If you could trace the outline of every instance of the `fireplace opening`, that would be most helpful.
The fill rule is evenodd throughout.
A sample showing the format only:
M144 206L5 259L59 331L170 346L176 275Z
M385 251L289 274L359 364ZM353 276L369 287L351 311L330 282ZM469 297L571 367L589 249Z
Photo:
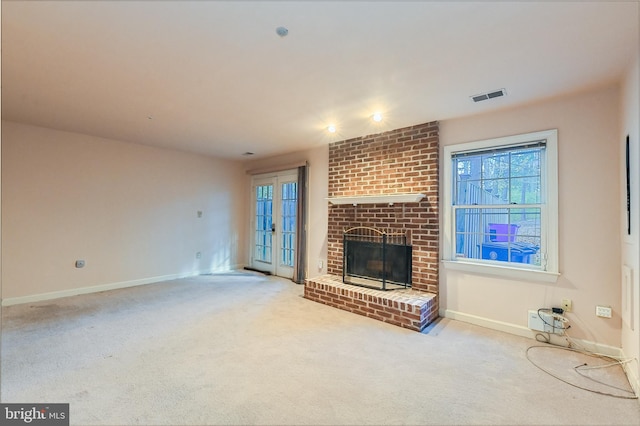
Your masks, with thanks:
M387 233L370 227L354 227L345 231L343 235L343 283L383 290L391 290L410 287L412 271L412 246L407 243L407 236L403 233Z

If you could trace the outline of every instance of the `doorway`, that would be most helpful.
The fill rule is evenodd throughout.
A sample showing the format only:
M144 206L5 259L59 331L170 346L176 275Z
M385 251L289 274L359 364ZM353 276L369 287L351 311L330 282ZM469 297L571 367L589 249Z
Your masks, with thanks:
M298 191L297 174L296 169L272 174L254 176L252 180L252 219L251 264L252 268L286 278L292 278L296 256L296 238Z

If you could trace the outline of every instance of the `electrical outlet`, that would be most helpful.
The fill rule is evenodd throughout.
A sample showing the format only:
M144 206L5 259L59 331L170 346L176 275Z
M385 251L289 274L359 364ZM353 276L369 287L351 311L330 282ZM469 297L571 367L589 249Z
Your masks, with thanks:
M201 252L197 252L196 255L196 259L200 259L202 257Z
M321 270L322 270L323 266L323 260L319 260L318 263L318 269Z
M562 302L562 308L564 311L565 312L571 312L572 310L572 301L569 299L563 299Z
M596 316L606 318L612 318L612 308L608 306L596 306Z

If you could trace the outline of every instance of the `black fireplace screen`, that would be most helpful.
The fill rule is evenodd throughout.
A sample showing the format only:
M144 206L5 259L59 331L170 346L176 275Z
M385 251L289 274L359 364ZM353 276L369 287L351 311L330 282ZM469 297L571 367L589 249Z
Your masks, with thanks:
M366 227L358 227L347 230L343 235L343 282L383 290L388 290L411 287L412 264L412 246L407 244L406 234L390 234Z

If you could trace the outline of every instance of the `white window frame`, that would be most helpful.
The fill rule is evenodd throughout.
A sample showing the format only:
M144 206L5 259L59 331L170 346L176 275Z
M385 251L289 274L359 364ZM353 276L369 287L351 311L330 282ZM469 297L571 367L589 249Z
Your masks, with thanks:
M536 281L555 282L559 276L558 249L558 161L557 146L558 140L557 129L509 136L445 146L443 158L442 191L442 221L443 225L442 250L442 261L445 268L480 274L496 275L504 277ZM454 209L452 205L453 183L452 156L457 153L520 145L537 140L546 140L543 192L541 215L541 254L543 258L542 267L534 269L527 265L520 266L511 262L501 262L505 265L483 261L478 259L458 258L455 252L455 230Z

